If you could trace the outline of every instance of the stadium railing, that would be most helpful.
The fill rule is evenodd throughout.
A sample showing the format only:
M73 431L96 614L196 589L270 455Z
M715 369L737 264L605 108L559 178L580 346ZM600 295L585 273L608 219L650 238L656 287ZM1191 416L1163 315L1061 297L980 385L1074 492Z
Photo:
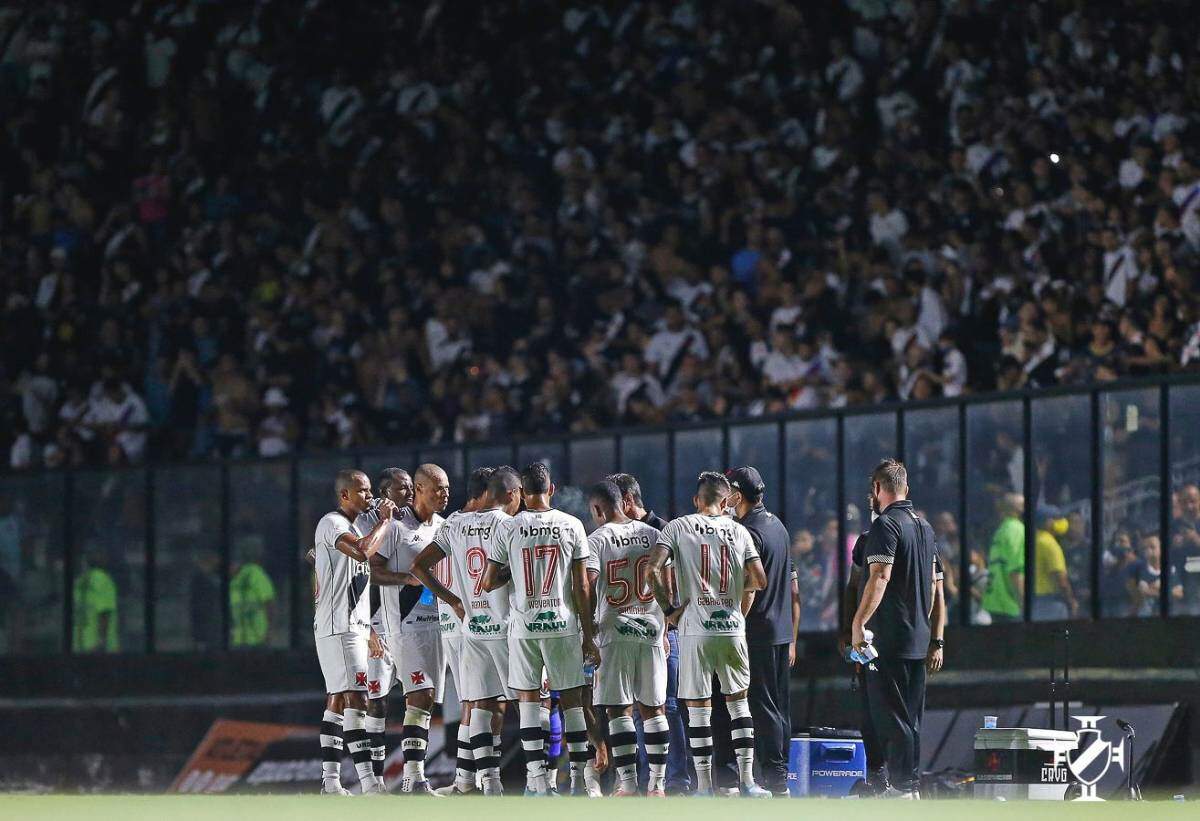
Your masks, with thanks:
M914 501L938 529L948 570L953 574L951 609L955 624L987 623L979 598L986 583L988 547L1000 520L996 501L1007 491L1025 496L1026 577L1023 621L1065 619L1065 606L1044 607L1038 592L1050 583L1037 577L1037 525L1051 512L1079 608L1076 619L1200 615L1200 551L1173 548L1171 526L1182 515L1174 497L1200 474L1200 376L1185 375L1089 386L692 424L496 442L409 444L343 453L317 453L274 459L0 474L0 656L36 656L69 653L150 653L311 647L311 573L302 560L316 522L333 504L332 479L337 469L355 465L374 477L383 467L435 462L446 468L452 482L452 507L460 503L465 476L475 465L547 461L557 482L559 506L587 520L583 489L612 471L636 474L647 506L668 518L686 511L700 470L756 465L767 484L766 503L791 528L802 591L805 632L833 631L854 537L866 527L867 474L880 458L896 455L908 464ZM1127 583L1129 555L1113 546L1129 532L1135 552L1143 535L1160 536L1162 580L1156 599L1133 596Z

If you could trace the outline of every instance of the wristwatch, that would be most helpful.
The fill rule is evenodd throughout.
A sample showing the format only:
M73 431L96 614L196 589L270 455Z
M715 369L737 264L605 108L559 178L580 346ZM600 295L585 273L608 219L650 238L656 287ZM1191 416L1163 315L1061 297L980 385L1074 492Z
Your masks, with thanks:
M945 644L944 640L935 638L931 640L931 645L939 649L943 649Z

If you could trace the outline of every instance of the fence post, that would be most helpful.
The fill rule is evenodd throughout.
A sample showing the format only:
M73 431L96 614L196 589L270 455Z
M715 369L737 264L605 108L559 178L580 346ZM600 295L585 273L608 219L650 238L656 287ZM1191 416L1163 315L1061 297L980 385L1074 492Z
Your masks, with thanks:
M971 611L973 600L971 586L969 536L967 526L968 504L968 432L967 405L965 401L960 400L957 406L958 416L958 441L957 456L958 460L959 532L959 623L968 627L971 623Z
M76 566L74 505L74 471L65 472L62 498L63 506L63 551L62 555L63 565L63 613L62 635L65 651L68 655L73 652L74 642L74 578Z
M145 571L144 586L145 592L144 609L145 649L147 653L154 653L156 646L156 564L157 554L154 468L146 467L145 474L144 512L145 516Z
M1174 581L1171 577L1171 513L1174 482L1170 461L1171 451L1171 424L1170 397L1168 385L1164 383L1159 387L1160 423L1160 479L1161 483L1159 499L1160 563L1160 616L1164 618L1170 616L1170 591Z
M837 581L837 607L838 619L840 623L840 614L844 612L847 577L847 568L844 554L847 541L845 480L846 476L844 452L845 448L845 416L840 412L836 418L836 498L838 542L835 548L836 575Z
M228 460L221 462L219 484L219 529L221 542L219 556L222 636L218 646L223 650L229 650L231 642L232 617L230 595L230 579L232 552L231 540L232 536L230 508L230 469Z
M1092 426L1091 437L1091 478L1092 482L1091 541L1091 560L1090 564L1091 586L1093 591L1091 611L1093 619L1098 619L1103 615L1101 581L1101 558L1103 547L1103 421L1101 409L1101 399L1099 390L1093 389L1090 394Z
M1023 518L1025 542L1024 546L1025 562L1023 608L1025 622L1033 622L1033 607L1035 599L1036 574L1036 535L1037 515L1036 506L1039 493L1036 487L1035 464L1033 454L1032 417L1032 400L1028 394L1022 400L1023 495L1025 501Z

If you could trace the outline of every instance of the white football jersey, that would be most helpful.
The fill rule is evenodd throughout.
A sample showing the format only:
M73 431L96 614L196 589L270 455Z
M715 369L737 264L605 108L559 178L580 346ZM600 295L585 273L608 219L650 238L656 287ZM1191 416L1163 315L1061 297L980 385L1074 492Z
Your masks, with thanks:
M369 567L367 563L355 561L337 548L336 543L341 534L349 533L357 539L363 533L339 510L324 515L317 525L314 538L316 583L315 600L314 634L317 638L366 630L369 623Z
M410 573L415 556L427 545L432 542L444 519L436 513L427 524L420 522L410 508L405 507L393 521L377 554L387 559L387 570L399 573ZM382 604L375 628L380 635L397 635L439 629L439 613L435 597L427 590L422 591L421 598L406 617L401 618L400 595L403 585L379 586ZM358 522L362 528L369 522L373 525L377 514L372 511L359 516ZM439 574L440 567L433 570Z
M489 559L511 569L513 589L509 622L511 635L520 638L545 638L579 633L580 625L573 595L572 581L573 563L587 559L588 547L585 529L578 518L554 509L543 511L523 511L499 524Z
M648 573L651 552L659 539L658 530L637 520L621 524L606 523L588 537L589 552L587 569L597 571L596 596L598 604L597 645L605 645L615 642L661 643L666 619L653 594Z
M498 508L468 513L461 511L450 516L439 532L434 542L448 558L444 561L451 569L453 585L448 585L462 601L466 619L463 629L464 634L478 640L507 639L510 604L510 588L506 586L489 593L481 588L488 557L498 532L499 524L511 517Z
M671 553L680 601L691 599L677 627L681 635L744 635L745 621L740 609L745 583L745 564L759 557L749 532L739 523L728 517L691 514L672 520L658 537L658 544L666 547Z

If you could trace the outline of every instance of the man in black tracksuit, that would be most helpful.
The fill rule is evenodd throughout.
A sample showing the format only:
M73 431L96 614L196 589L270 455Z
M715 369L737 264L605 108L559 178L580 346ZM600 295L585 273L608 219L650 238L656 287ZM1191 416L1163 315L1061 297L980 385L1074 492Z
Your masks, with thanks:
M733 492L729 500L737 519L749 532L759 553L767 579L766 588L757 592L746 618L746 632L751 680L748 695L755 732L755 755L761 769L761 784L774 794L787 793L786 782L791 731L789 672L795 660L795 642L799 624L800 604L796 576L790 556L790 536L782 522L765 508L763 501L765 486L755 467L739 467L727 473Z
M865 781L868 795L882 793L887 789L886 761L885 754L878 740L871 717L867 693L865 670L861 664L855 664L855 687L860 703L860 728L866 756L867 770ZM851 625L860 601L860 595L865 585L864 550L868 543L867 533L863 532L856 541L853 550L840 627L841 635L839 639L843 654L849 649L851 638Z
M885 795L909 798L919 797L920 729L925 702L926 660L931 643L931 617L935 599L936 547L934 533L929 523L917 517L909 500L906 470L897 460L882 461L872 473L872 493L879 515L867 533L863 559L867 576L851 627L851 644L860 649L865 647L864 630L872 630L879 657L867 665L865 673L869 709L874 727L885 753L891 785Z

